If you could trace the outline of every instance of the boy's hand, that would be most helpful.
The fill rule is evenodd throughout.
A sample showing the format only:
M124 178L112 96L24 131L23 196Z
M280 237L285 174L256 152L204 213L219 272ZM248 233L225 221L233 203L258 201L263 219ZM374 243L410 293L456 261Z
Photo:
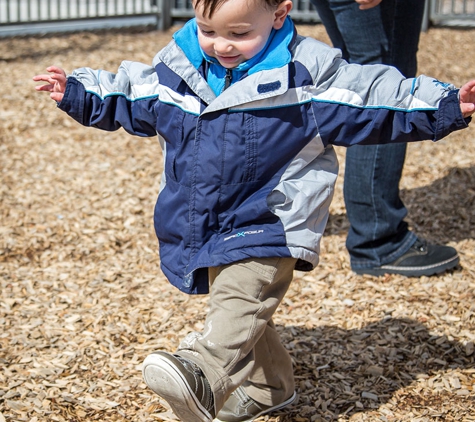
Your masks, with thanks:
M364 10L372 8L376 6L381 3L382 0L354 0L360 5L359 8L360 10Z
M50 74L35 75L33 78L34 81L42 81L47 82L47 84L34 87L38 91L47 91L51 93L50 96L54 101L60 102L63 98L67 82L66 74L64 70L55 66L51 66L46 69Z
M464 118L470 117L475 111L475 80L473 80L468 82L461 87L459 91L460 107Z

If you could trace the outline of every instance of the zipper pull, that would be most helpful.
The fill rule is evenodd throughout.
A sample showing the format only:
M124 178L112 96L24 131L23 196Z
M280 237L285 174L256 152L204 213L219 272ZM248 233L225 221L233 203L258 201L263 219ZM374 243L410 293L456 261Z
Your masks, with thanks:
M231 85L232 79L232 70L230 69L226 69L225 82L224 86L223 91L227 89Z

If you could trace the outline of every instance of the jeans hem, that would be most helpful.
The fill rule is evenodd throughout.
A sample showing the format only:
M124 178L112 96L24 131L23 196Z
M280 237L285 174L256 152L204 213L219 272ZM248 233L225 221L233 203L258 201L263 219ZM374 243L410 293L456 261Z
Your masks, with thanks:
M356 259L350 256L350 263L352 269L364 269L382 266L394 261L403 255L413 246L417 239L417 235L409 230L406 236L403 241L397 249L388 255L379 259L379 261L373 261L365 259Z

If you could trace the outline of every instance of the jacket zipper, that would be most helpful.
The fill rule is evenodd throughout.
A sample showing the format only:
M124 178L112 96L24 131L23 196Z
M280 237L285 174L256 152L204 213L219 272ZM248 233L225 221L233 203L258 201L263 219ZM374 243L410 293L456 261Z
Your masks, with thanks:
M232 70L230 69L226 69L225 82L224 86L223 91L227 89L231 85L232 79Z

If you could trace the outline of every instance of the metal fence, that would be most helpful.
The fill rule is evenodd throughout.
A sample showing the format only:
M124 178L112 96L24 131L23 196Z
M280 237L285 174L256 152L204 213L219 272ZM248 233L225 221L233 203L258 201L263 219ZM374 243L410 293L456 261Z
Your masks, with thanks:
M460 26L475 27L475 0L428 0L429 12L429 17L431 25L446 26Z
M161 0L164 13L162 17L163 26L167 27L171 26L173 22L177 20L188 19L194 16L193 10L191 4L191 0ZM310 0L293 0L293 9L291 13L292 18L297 22L313 23L320 22L319 16L311 4Z
M27 34L55 32L64 32L115 27L148 26L163 27L162 16L158 0L0 0L0 36L22 35Z
M0 36L22 35L36 33L59 32L86 30L115 27L150 26L160 29L166 29L178 20L184 20L194 16L190 0L0 0ZM475 27L475 0L426 0L426 18L425 27L430 25L445 26L460 26ZM291 13L294 20L299 23L311 23L320 21L318 15L311 5L310 0L294 0L294 7Z

